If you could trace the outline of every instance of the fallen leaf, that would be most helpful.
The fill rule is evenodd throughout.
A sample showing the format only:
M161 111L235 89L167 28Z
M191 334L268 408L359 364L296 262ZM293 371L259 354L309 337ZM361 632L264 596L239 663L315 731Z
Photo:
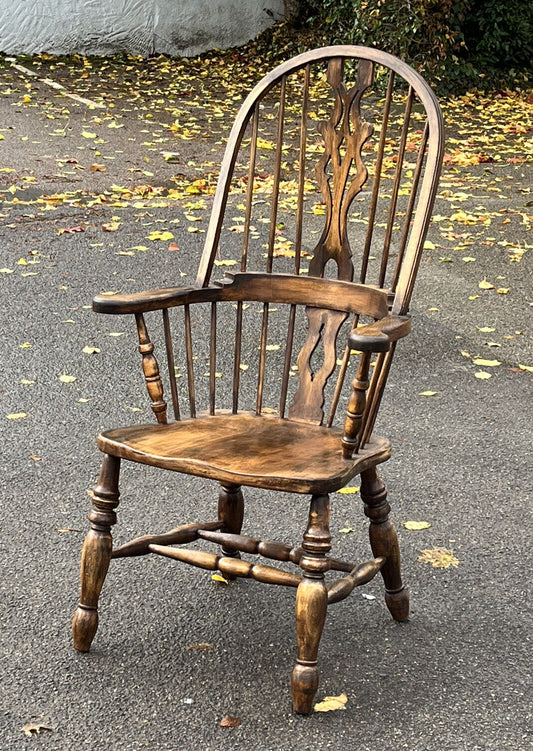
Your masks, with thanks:
M187 651L209 651L214 649L214 645L209 643L202 642L198 642L187 647Z
M102 225L102 230L108 232L113 232L117 231L122 223L118 221L112 221Z
M338 533L345 534L346 534L354 532L355 530L354 528L347 526L348 527L344 527L338 531L340 532Z
M236 260L227 259L229 260L215 260L214 263L217 266L233 266L237 264Z
M431 528L431 523L424 521L407 521L402 523L404 527L409 530L416 531Z
M6 274L10 274L14 273L14 270L7 268L1 268L0 271L0 273Z
M82 349L83 353L88 354L93 354L100 353L100 349L96 347L88 346L87 346Z
M87 139L94 139L98 136L96 135L98 134L87 131L82 131L81 136Z
M28 457L31 459L36 462L41 461L42 461L42 458L34 454L32 454Z
M32 737L40 734L42 730L51 731L54 729L40 721L33 721L25 724L22 728L22 732L28 737Z
M521 370L533 373L533 366L529 366L520 364L519 363L518 368Z
M90 166L90 171L97 172L102 172L106 171L106 169L105 165L95 163Z
M271 344L265 346L266 351L277 351L280 349L280 345L278 344Z
M360 488L360 486L347 486L336 491L337 493L344 494L355 494L359 492Z
M18 412L20 413L11 413L7 415L7 419L14 420L22 419L26 417L27 417L27 413L23 412Z
M167 242L174 239L174 234L169 231L152 231L148 237L148 239L153 241L158 240Z
M242 720L237 717L229 715L225 715L222 719L220 723L220 727L237 727L242 724Z
M434 396L439 392L436 392L428 390L429 391L420 392L419 396L420 395L429 397Z
M25 342L22 344L18 346L22 349L30 348L32 346L31 343L27 342Z
M85 228L80 225L75 226L66 228L61 228L57 231L59 235L66 234L74 234L82 232L85 232Z
M477 379L483 380L487 380L491 378L492 376L493 375L485 371L478 371L474 374Z
M168 247L168 250L171 251L179 251L179 245L175 243L170 243Z
M495 331L496 329L492 327L478 327L478 330L483 333L491 333Z
M424 243L424 247L423 245L424 250L434 250L436 246L435 245L434 243L428 240L427 239Z
M327 696L321 701L315 704L314 709L315 712L324 712L340 710L343 710L347 707L345 706L348 700L346 693L343 693L338 696Z
M511 288L498 288L497 291L498 294L505 295L509 293L510 289Z
M451 566L457 567L459 564L459 560L454 556L453 551L443 548L436 548L434 549L427 549L421 550L422 555L418 559L419 562L426 563L430 563L435 568L448 568Z
M489 282L485 279L483 279L483 280L479 282L478 287L483 290L486 290L495 289L495 286Z
M75 381L76 381L76 377L71 375L63 374L59 376L59 380L64 383L71 383Z
M480 358L477 358L473 359L473 364L484 367L496 367L502 364L500 361L496 360L491 360Z
M224 584L228 584L228 580L224 578L221 574L217 573L213 573L211 578L213 581L219 583Z

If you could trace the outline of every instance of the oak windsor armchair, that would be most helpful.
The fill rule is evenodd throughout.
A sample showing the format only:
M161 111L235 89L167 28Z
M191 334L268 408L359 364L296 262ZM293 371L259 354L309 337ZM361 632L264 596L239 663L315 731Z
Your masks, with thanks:
M412 68L390 55L363 47L339 46L309 51L279 66L259 82L242 105L230 135L219 178L196 286L93 299L96 313L135 315L144 377L157 423L105 431L97 439L104 456L81 560L81 599L72 624L75 649L88 652L97 629L99 596L111 559L153 553L224 574L296 588L297 661L292 676L293 710L310 713L318 684L317 653L327 608L382 572L387 607L398 622L408 618L409 599L401 578L398 539L388 516L387 492L375 468L390 457L390 442L372 432L397 342L410 331L409 306L437 188L443 150L443 126L438 104L430 88ZM216 520L186 524L163 534L147 535L113 549L110 528L116 521L120 459L216 480L221 484ZM241 535L244 509L242 485L312 496L301 548ZM330 557L329 496L359 474L374 559L358 565ZM226 254L225 230L243 235L239 270L218 283L210 279L218 254ZM166 360L160 369L145 320L152 311L161 311ZM242 552L298 565L299 574L241 559ZM285 350L268 344L273 317L285 331ZM220 544L219 553L181 547L196 539ZM216 369L230 356L232 376L225 387ZM166 370L174 416L169 420L162 387ZM193 343L194 315L210 333ZM183 333L176 346L171 335L179 312ZM234 333L230 350L218 343L232 325ZM358 361L353 382L343 389L352 360ZM237 225L229 227L236 205L245 214ZM267 406L273 384L280 384L275 406ZM324 577L327 572L343 572L331 582ZM198 367L209 369L205 379L199 378ZM183 416L183 400L188 401L188 416Z

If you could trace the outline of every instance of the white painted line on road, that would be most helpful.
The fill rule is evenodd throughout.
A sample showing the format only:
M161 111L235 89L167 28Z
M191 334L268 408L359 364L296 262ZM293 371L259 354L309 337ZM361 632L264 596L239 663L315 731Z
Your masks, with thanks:
M39 78L39 74L26 67L16 63L14 58L5 57L7 61L11 62L11 66L24 74L35 78L54 89L61 91L63 95L88 106L94 108L105 109L105 105L69 92L65 88L65 87L49 78Z

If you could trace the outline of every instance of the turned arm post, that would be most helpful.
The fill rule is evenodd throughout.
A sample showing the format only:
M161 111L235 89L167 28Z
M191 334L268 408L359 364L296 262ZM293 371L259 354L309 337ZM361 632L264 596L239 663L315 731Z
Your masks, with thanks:
M151 400L151 407L155 415L158 422L162 424L167 424L167 417L166 413L167 405L163 398L163 387L159 371L159 366L157 360L153 354L154 346L149 337L143 314L137 312L135 316L139 341L139 351L142 356L142 366L148 393Z
M366 394L369 384L369 370L372 352L363 352L360 361L356 377L351 385L353 389L348 405L344 428L344 435L342 439L343 454L345 459L349 459L358 451L363 417L366 405Z

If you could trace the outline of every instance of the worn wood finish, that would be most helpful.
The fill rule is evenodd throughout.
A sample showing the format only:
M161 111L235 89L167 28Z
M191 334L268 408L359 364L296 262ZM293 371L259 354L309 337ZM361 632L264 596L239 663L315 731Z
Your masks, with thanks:
M298 655L291 681L294 711L301 714L309 714L312 710L314 697L318 688L318 675L317 660L319 644L326 616L328 594L324 579L324 574L328 567L326 556L331 547L331 535L329 529L329 495L314 495L311 500L307 528L304 534L302 546L305 552L300 561L300 566L305 574L298 588L296 599L296 624Z
M369 533L372 550L375 557L385 557L386 560L381 570L386 589L385 600L388 608L394 619L401 622L408 620L409 612L409 595L403 584L400 569L400 551L396 531L393 524L389 519L390 506L387 501L387 491L374 466L373 468L361 472L361 496L364 502L364 514L370 519Z
M114 549L111 554L111 559L118 558L140 556L148 554L150 544L170 545L175 544L184 544L198 539L200 532L204 530L219 530L222 526L222 521L218 520L213 522L199 523L193 523L180 526L166 533L160 534L145 535L134 539Z
M112 546L111 526L116 523L116 514L114 509L118 506L119 500L118 484L120 464L120 459L114 456L104 455L99 480L93 491L93 507L88 515L91 525L83 546L81 561L81 586L80 601L72 622L73 645L77 651L88 652L98 627L98 601L110 562Z
M215 479L226 485L245 485L299 493L334 492L366 468L387 460L390 455L390 443L384 439L373 436L354 458L345 459L341 450L342 431L276 418L270 415L256 416L245 413L200 417L166 425L142 425L107 431L98 437L98 445L101 450L128 460L194 475Z
M163 398L163 385L160 375L158 362L153 354L154 350L154 346L150 340L145 322L142 313L136 313L136 319L139 342L139 351L142 356L142 364L147 390L151 400L151 406L158 422L162 424L167 424L167 416L166 412L167 406Z
M383 556L370 561L360 564L353 569L348 576L337 580L327 587L328 593L328 605L345 599L352 592L355 587L362 585L371 581L384 565L386 559Z
M92 308L99 313L135 315L144 377L157 424L125 427L101 433L97 445L105 454L82 555L80 604L73 621L74 646L87 652L98 626L97 604L110 559L155 553L234 578L243 577L296 588L297 661L291 677L295 712L310 713L318 684L317 654L329 602L339 602L381 570L387 607L398 622L408 619L409 599L401 578L398 540L389 516L386 492L375 467L390 457L390 442L372 434L397 342L411 331L408 312L438 183L444 145L442 119L436 99L424 80L406 64L378 50L345 45L309 51L283 64L262 79L243 103L228 140L196 282L193 286L151 290L136 294L95 297ZM216 480L220 486L217 521L182 525L164 534L145 535L112 550L110 528L115 520L120 459ZM302 547L241 535L245 506L241 486L312 495ZM329 496L359 474L374 559L358 565L330 557ZM219 282L210 279L216 256L227 248L221 233L228 225L228 198L235 188L245 203L240 271ZM147 327L159 319L151 311L161 311L173 413L177 421L168 425L163 382ZM288 306L284 356L271 356L268 341L275 306ZM242 560L246 553L298 565L301 575ZM310 219L309 181L314 182L323 207L311 213L324 216L322 231L315 238L316 216ZM222 545L221 554L176 547L189 543ZM337 406L348 401L343 430L335 425ZM280 221L292 238L282 252L278 243ZM230 383L216 380L217 361L232 374ZM235 307L235 338L230 335L226 310ZM262 303L262 316L243 314L249 303ZM325 573L333 570L346 574L326 586ZM194 378L209 367L208 389ZM383 102L373 80L388 82ZM317 91L326 90L326 108L315 99ZM255 219L268 222L263 240ZM402 116L398 109L398 93L406 100ZM190 419L183 419L188 408L179 402L188 395ZM298 331L299 319L306 318L306 331ZM175 364L187 378L176 380ZM281 215L290 207L294 222ZM301 116L294 120L295 105L301 106ZM271 405L279 404L279 414L273 416ZM246 374L244 363L258 367ZM331 389L326 386L338 367ZM280 387L271 402L273 385Z
M96 312L114 314L140 313L156 310L201 303L250 301L304 305L359 314L374 318L382 318L388 315L389 309L387 291L372 287L343 281L282 274L267 274L259 272L227 272L225 281L216 282L216 286L202 289L173 288L149 291L142 293L109 297L94 297L93 308Z
M260 582L285 586L298 587L302 580L300 576L271 567L258 564L254 564L231 557L226 557L202 551L176 548L151 544L149 548L151 552L190 564L197 567L209 570L218 570L228 578L242 577L255 579Z
M238 535L242 528L244 513L244 500L242 491L240 486L236 485L222 485L219 496L218 505L218 517L222 521L221 532ZM225 556L239 557L239 551L228 544L222 543L222 551Z

